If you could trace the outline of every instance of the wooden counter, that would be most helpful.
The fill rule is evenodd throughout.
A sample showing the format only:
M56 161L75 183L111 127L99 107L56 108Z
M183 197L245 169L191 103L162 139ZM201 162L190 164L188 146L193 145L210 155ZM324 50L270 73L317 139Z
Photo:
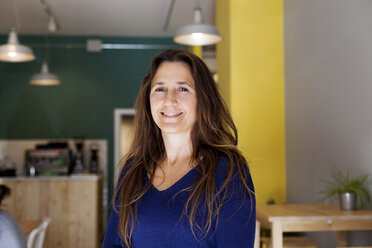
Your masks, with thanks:
M102 180L99 176L91 175L89 176L30 178L25 177L19 178L0 178L0 184L4 184L11 188L12 192L11 196L4 199L2 207L13 215L17 220L30 221L37 221L46 216L51 217L51 222L48 228L45 240L44 247L66 248L75 247L90 248L101 247L103 235L102 228Z

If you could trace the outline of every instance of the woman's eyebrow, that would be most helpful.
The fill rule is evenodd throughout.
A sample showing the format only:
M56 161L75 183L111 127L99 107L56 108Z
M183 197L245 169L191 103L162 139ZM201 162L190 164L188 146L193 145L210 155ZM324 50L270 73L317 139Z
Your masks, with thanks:
M151 85L152 87L156 85L164 85L165 83L161 81L157 82L153 82Z
M186 81L177 81L176 84L179 85L186 85L190 87L192 87L190 83ZM153 87L158 85L162 86L165 85L165 82L161 81L157 81L159 82L154 82L150 85Z
M191 84L186 81L178 81L177 84L180 85L189 85L187 86L191 87Z

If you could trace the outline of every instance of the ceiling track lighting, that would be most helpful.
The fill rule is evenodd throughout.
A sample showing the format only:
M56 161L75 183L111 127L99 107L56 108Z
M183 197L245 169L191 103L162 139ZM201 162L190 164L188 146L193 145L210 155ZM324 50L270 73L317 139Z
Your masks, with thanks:
M54 17L53 16L49 16L48 21L48 31L53 33L57 31L59 30L57 29L59 29L56 21Z
M41 73L33 75L29 83L31 84L29 85L46 86L53 86L58 85L61 83L59 79L56 75L49 72L47 61L44 61L42 64L42 68Z
M47 25L48 31L53 33L58 31L60 28L59 23L57 19L53 13L50 7L45 0L40 0L40 2L44 8L44 10L46 13L48 17L48 21Z
M172 14L175 2L175 0L171 0L167 14L163 28L164 31L167 31L168 30L169 22L171 17L171 13Z
M216 26L212 25L205 24L203 23L202 12L201 7L195 7L193 17L193 24L184 26L178 29L174 38L175 42L180 44L192 46L199 46L212 45L221 42L222 38Z

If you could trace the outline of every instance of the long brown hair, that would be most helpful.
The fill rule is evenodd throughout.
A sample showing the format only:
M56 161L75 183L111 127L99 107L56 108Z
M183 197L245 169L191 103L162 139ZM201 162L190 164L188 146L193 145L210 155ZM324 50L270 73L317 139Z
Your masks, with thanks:
M197 228L206 235L211 228L213 219L218 220L219 210L229 197L226 190L233 176L237 172L244 190L252 200L251 191L246 182L249 175L247 163L245 159L237 148L237 131L226 105L219 93L210 71L201 59L188 51L173 49L169 49L159 54L153 58L150 69L144 77L141 86L135 105L135 115L133 129L135 139L128 154L122 160L121 176L116 184L113 201L113 208L119 215L119 232L126 246L131 248L131 239L138 211L138 203L142 196L150 189L157 164L165 158L166 154L161 132L152 118L149 99L152 81L159 66L164 62L182 62L188 65L195 83L197 102L196 120L191 135L193 152L192 159L199 165L197 168L198 180L194 180L193 185L186 189L190 192L184 209L184 215L188 218L192 231ZM221 187L216 188L215 174L218 161L222 154L228 158L227 176ZM207 211L205 224L199 225L195 220L196 212L199 207L205 207ZM149 182L143 187L143 182L145 175L149 175ZM114 204L117 199L118 205Z
M1 205L3 200L6 196L10 196L11 192L10 188L5 185L0 185L0 207Z

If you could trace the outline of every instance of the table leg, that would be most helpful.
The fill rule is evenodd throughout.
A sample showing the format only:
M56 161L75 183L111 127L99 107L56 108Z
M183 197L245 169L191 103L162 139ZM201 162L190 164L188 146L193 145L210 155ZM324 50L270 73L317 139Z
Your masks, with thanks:
M347 246L347 231L338 231L337 234L337 246Z
M275 220L272 224L272 244L272 248L283 248L283 234L281 222L275 222Z
M260 248L260 222L256 220L256 224L255 237L254 248Z

